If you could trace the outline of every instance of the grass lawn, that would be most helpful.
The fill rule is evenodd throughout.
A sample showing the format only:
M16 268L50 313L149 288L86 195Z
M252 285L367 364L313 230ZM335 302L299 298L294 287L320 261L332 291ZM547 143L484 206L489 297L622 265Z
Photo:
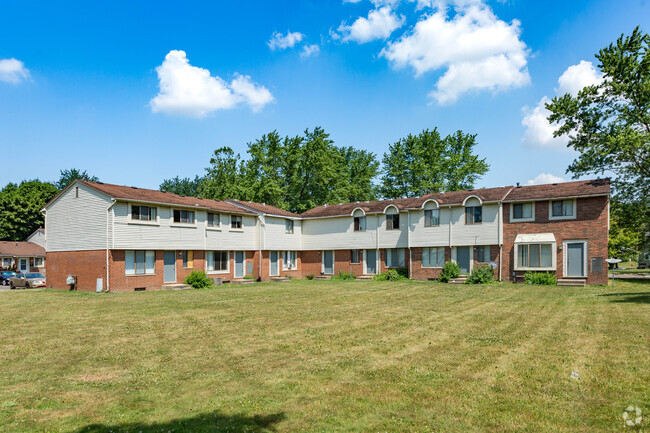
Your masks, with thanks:
M200 291L103 294L25 290L0 293L0 431L131 432L331 432L335 431L494 432L514 431L565 432L624 431L622 413L628 405L638 406L650 417L650 282L617 281L615 293L610 287L565 288L521 285L459 286L415 282L329 281L294 281L218 288Z

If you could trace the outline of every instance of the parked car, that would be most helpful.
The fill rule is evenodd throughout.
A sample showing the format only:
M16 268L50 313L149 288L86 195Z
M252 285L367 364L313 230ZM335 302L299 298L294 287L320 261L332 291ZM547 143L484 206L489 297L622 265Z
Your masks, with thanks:
M13 289L21 287L26 288L41 287L45 287L45 276L40 273L19 273L13 277L9 279L10 284L10 288Z
M16 276L16 272L12 271L3 271L1 272L0 273L0 285L3 285L8 286L9 284L9 279L15 276Z

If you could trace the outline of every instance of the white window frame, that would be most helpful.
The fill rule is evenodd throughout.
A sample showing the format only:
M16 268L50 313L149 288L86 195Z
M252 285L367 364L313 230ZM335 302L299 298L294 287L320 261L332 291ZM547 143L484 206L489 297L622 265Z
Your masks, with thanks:
M294 220L290 219L285 219L285 234L294 234L295 230L295 224Z
M213 230L220 231L222 228L222 216L220 213L212 212L207 212L206 215L206 226L208 230ZM219 225L212 225L214 226L209 225L209 215L213 215L218 217L219 219Z
M549 220L553 221L554 220L572 220L577 218L577 199L555 199L549 200ZM572 215L568 216L553 216L553 210L552 206L554 201L568 201L572 200L573 209L572 210Z
M440 211L439 207L434 209L424 209L424 227L439 227L440 225ZM432 212L432 220L433 218L433 213L435 212L437 213L437 217L438 223L436 224L427 224L427 212Z
M34 267L43 267L44 265L44 258L42 257L34 257Z
M509 218L511 223L526 222L534 222L535 220L535 203L534 201L532 202L524 202L510 203L510 214ZM514 218L514 205L517 204L530 204L531 206L531 217L529 218Z
M243 232L243 226L244 228L243 220L243 216L239 215L230 215L229 218L229 231L239 232ZM239 218L241 227L239 228L233 228L232 223L233 225L233 218Z
M293 270L297 270L297 251L282 251L282 270L289 271ZM289 261L288 262L287 257L289 257ZM289 264L290 262L290 266L286 266Z
M128 224L143 225L147 225L160 226L160 208L156 206L152 206L147 204L127 202L127 206ZM151 208L156 208L156 220L147 220L133 219L132 210L132 206L145 206Z
M525 243L514 243L514 271L555 271L557 268L557 253L556 242L529 242ZM519 256L518 252L521 245L551 245L551 250L552 254L551 259L551 267L543 267L519 266ZM541 262L541 250L540 252L540 264Z
M125 276L142 276L155 275L156 271L156 257L155 250L125 250ZM136 257L136 252L143 251L145 255L145 269L144 273L137 273L137 266L135 261ZM134 265L133 268L133 272L129 272L129 270L127 267L127 257L129 253L133 254L133 260ZM152 268L147 268L147 259L153 255L153 264Z
M482 224L483 222L483 214L482 210L483 205L479 204L478 206L464 206L463 216L465 225L473 225ZM472 222L467 222L467 217L468 213L467 212L469 208L480 208L481 210L481 221L477 222L475 220L475 214L472 214Z
M173 226L192 227L196 227L197 218L195 217L197 216L195 211L193 210L177 208L172 208L171 215L171 225ZM174 219L174 215L175 211L181 211L179 212L185 211L189 213L190 211L192 214L192 218L193 222L189 223L190 222L175 222Z
M205 250L205 270L206 274L230 274L230 268L231 250ZM226 252L227 259L226 262L226 270L209 270L208 267L209 260L208 259L208 253L214 253L215 251L219 251ZM214 262L214 259L212 255L212 262Z
M432 269L441 268L444 266L445 258L445 247L423 247L421 253L422 254L421 261L421 267L425 269ZM431 263L430 254L431 250L436 250L436 258L438 258L440 254L440 251L442 251L443 265L441 266L438 265L439 262L438 259L432 267ZM425 267L424 255L425 257L425 250L427 250L428 257L429 257L428 261L429 265Z
M563 240L563 276L567 278L567 273L568 269L567 265L568 253L568 244L577 243L581 243L584 245L583 249L584 255L583 262L583 273L582 278L588 278L589 270L588 266L589 262L588 257L588 240L584 239L580 239L572 240L568 240ZM575 276L571 278L581 278Z
M11 257L2 257L2 258L0 261L0 262L2 265L2 267L12 267L13 265L13 258Z
M489 245L477 245L476 247L477 251L476 256L476 262L482 264L488 263L492 260L490 260L491 254L491 246ZM478 252L480 248L487 248L487 260L481 261L478 258L479 254ZM485 254L484 257L485 259Z
M367 216L364 215L360 216L354 216L353 219L353 231L356 232L365 232L367 229L367 222L366 217ZM359 230L356 230L356 220L359 219Z
M401 220L400 213L396 212L394 213L385 215L385 217L386 227L385 225L386 230L400 230L401 228ZM394 218L397 217L397 228L394 227ZM391 226L389 229L389 217L391 220Z
M326 275L335 275L336 265L336 260L335 256L336 254L336 250L322 250L321 253L321 274ZM324 259L325 251L332 251L332 273L330 274L325 274Z
M406 262L405 260L406 256L405 252L405 248L386 248L385 251L385 267L393 269L406 268ZM392 262L392 250L398 250L398 264L394 265ZM391 262L389 266L389 264L389 257Z

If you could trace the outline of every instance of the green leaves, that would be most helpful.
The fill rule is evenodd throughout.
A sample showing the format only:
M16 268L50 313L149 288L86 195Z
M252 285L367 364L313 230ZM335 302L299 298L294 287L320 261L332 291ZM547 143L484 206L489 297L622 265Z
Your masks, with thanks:
M59 180L54 184L60 190L64 189L72 182L77 179L96 182L100 180L96 176L92 176L87 173L87 171L74 168L70 169L65 169L60 171L60 176Z
M6 186L0 192L0 240L22 241L39 227L44 226L44 217L41 211L44 205L56 195L59 191L54 185L36 180L24 181L19 185L11 183Z

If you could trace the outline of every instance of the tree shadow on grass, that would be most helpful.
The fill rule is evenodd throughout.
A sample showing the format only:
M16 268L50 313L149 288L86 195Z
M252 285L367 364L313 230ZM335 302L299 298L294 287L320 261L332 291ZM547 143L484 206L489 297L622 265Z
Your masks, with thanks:
M141 423L137 422L118 424L90 424L74 431L76 433L141 433L196 432L200 433L207 432L260 433L275 431L275 425L286 418L284 413L248 416L240 414L228 415L216 411L209 413L202 414L189 418L177 419L166 422L154 423Z
M597 295L603 297L610 297L610 302L617 303L633 303L650 304L650 292L632 292L628 293L613 293Z

